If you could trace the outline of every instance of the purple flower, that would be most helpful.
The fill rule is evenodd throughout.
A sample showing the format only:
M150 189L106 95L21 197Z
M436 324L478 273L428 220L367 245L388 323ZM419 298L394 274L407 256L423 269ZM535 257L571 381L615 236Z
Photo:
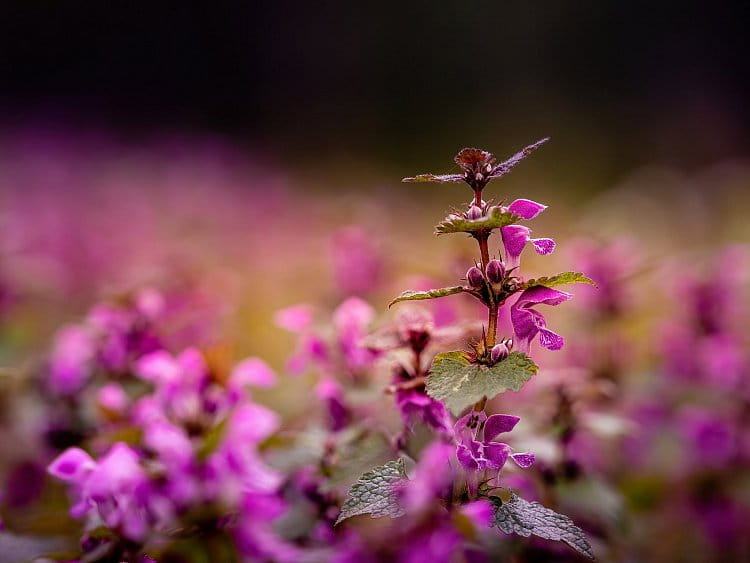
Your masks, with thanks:
M350 370L357 371L370 365L377 355L371 350L363 345L363 340L367 335L367 329L375 314L374 310L367 302L355 297L351 297L342 303L334 312L333 323L337 333L338 342L345 363Z
M262 388L272 388L276 383L276 375L269 365L259 358L247 358L236 365L231 373L227 384L232 399L237 400L250 386Z
M329 417L329 421L331 430L336 431L343 429L349 421L351 413L344 402L344 396L342 387L333 377L327 376L322 376L315 388L315 394L317 398L325 403L327 407Z
M307 331L311 327L313 320L313 308L309 305L305 304L301 304L288 307L277 311L274 317L274 321L277 326L291 332L300 333Z
M511 307L511 318L519 351L528 353L533 338L538 334L540 343L543 347L552 350L559 350L564 345L564 338L546 328L546 322L542 314L532 308L538 304L557 305L572 298L572 294L558 290L541 286L535 286L525 290Z
M534 218L547 208L547 206L527 199L517 199L508 206L508 211L509 211L525 220L529 220Z
M129 399L126 393L120 385L116 383L109 383L98 389L96 398L98 406L107 413L115 415L120 415L124 413L128 407Z
M550 254L555 248L555 243L552 239L544 238L532 239L530 229L520 225L510 225L501 228L501 234L505 251L505 268L510 270L519 266L521 254L527 242L531 242L538 253L542 255ZM533 219L546 209L545 205L526 199L516 199L506 209L524 220Z
M530 467L534 462L534 455L527 453L513 454L510 446L494 439L501 433L510 432L521 419L517 416L502 414L496 414L489 417L482 411L472 411L458 420L454 428L455 436L458 443L456 453L457 459L466 470L479 471L486 469L501 469L509 457L519 466L523 468Z
M81 449L76 447L72 447L61 453L48 467L48 472L53 476L63 481L71 483L81 483L90 473L96 467L96 463L87 453Z
M48 384L52 392L59 395L73 395L83 387L91 376L96 352L94 339L89 330L80 326L69 326L62 329L56 334L49 364Z
M205 483L209 497L215 497L229 504L236 502L243 491L254 491L268 493L275 491L281 482L281 475L267 466L261 458L257 449L258 445L276 431L280 423L278 415L269 409L253 403L245 403L234 408L226 424L223 438L217 450L210 455L206 461L207 470L211 477Z
M711 412L695 409L689 409L680 414L679 420L684 438L688 445L687 450L692 461L698 465L710 467L721 467L729 463L737 453L737 443L736 432L730 424L719 416Z
M86 453L77 448L70 448L64 452L50 464L48 471L54 476L69 483L77 500L71 510L71 515L76 518L81 518L95 510L106 526L118 531L132 540L140 541L148 534L150 526L156 522L156 515L151 511L149 503L152 498L148 476L141 466L138 454L124 443L116 443L110 449L98 462L94 462Z
M442 403L433 399L425 394L422 390L416 389L400 389L395 392L395 402L401 413L404 424L408 427L412 427L416 420L420 420L435 431L447 436L452 432L450 415Z
M450 494L450 488L455 476L455 471L451 463L453 448L448 444L437 441L427 447L423 452L410 480L400 492L404 504L410 512L426 511L434 508L436 499L441 499Z
M520 264L520 256L527 242L531 242L538 254L545 255L552 253L556 246L554 240L547 238L539 238L535 239L531 238L531 230L525 226L519 225L511 225L501 228L501 234L505 251L505 264L508 271L517 268Z

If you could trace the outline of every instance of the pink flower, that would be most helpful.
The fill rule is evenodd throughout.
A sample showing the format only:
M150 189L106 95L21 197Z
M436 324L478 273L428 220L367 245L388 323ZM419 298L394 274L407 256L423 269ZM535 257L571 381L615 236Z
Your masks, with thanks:
M511 320L513 324L518 350L527 354L533 339L539 333L540 344L544 347L551 350L559 350L564 344L563 337L546 328L545 318L537 311L533 307L540 304L557 305L572 298L572 294L558 290L541 286L535 286L525 290L511 307Z
M454 430L458 444L456 452L456 457L463 467L468 470L479 471L486 469L502 469L509 456L519 467L526 468L533 464L535 459L533 454L527 453L513 454L510 446L494 440L499 434L511 431L519 421L520 417L504 414L496 414L489 417L482 411L472 411L457 421Z
M90 331L83 327L77 326L68 326L59 331L55 337L49 368L48 383L52 392L61 395L73 395L83 387L91 376L96 352L94 339Z
M535 239L531 238L531 230L525 226L519 225L511 225L501 228L501 234L505 251L505 264L508 271L517 268L520 264L520 257L525 247L527 242L531 242L536 252L541 255L546 255L552 253L556 246L554 240L547 238L539 238Z

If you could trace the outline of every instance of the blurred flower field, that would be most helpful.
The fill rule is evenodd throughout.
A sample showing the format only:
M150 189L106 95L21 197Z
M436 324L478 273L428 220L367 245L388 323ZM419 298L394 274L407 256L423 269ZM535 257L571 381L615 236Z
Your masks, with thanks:
M527 245L521 269L514 270L508 231L489 237L490 258L503 258L502 272L493 274L464 234L431 234L446 213L472 213L470 193L463 185L412 184L348 166L332 186L212 140L182 139L133 148L105 137L71 137L28 131L0 139L0 271L1 561L212 561L578 561L591 554L601 561L750 561L750 353L748 341L750 254L749 167L733 161L689 175L660 166L634 171L619 184L592 196L570 196L557 187L555 169L534 170L545 159L542 147L505 177L491 182L472 222L491 216L491 206L533 221L533 241L554 237L557 246ZM506 391L454 413L424 387L437 354L471 350L471 362L491 368L523 352L539 369L518 392ZM517 497L570 517L553 535L520 519L506 530L499 516ZM498 317L498 334L509 337L479 348L488 327L482 301L494 283L498 295L523 294ZM400 292L453 286L458 278L464 289L438 299L388 305ZM582 272L596 283L558 289L528 282L564 271ZM375 502L352 497L365 476L393 487L374 490ZM564 533L570 519L587 537L584 545ZM512 205L529 200L546 204L533 212ZM447 154L445 171L457 171Z

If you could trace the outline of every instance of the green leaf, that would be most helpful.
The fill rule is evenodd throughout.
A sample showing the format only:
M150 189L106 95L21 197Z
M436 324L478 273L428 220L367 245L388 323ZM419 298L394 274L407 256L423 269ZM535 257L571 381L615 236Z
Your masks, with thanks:
M336 524L350 517L363 514L370 514L372 518L387 516L394 518L404 515L404 508L399 504L398 491L398 486L407 480L403 457L397 460L390 461L363 474L350 489L345 502L337 519Z
M536 286L542 286L550 288L562 285L577 283L581 283L596 286L596 283L582 273L578 272L565 272L549 277L543 277L526 281L522 286L524 289Z
M456 215L450 216L439 223L436 227L436 235L451 233L474 233L482 231L488 231L509 225L516 222L522 218L508 211L503 212L499 207L493 207L489 215L476 220L467 219Z
M466 290L461 286L452 286L454 287L449 287L424 291L417 291L409 290L405 291L400 295L391 301L388 306L389 308L394 304L404 301L432 299L457 294Z
M594 559L593 550L582 529L575 525L569 517L558 513L536 502L529 502L512 493L510 500L506 502L497 497L488 497L493 505L492 525L507 534L516 534L526 537L533 535L555 541L561 541L585 556Z
M537 366L529 357L520 352L513 352L504 360L492 366L469 363L466 353L458 351L438 355L434 360L429 374L426 380L426 393L435 399L443 401L446 406L454 415L458 415L467 407L486 397L490 399L498 394L509 390L518 391L537 371Z
M464 181L464 176L461 174L428 174L422 174L412 177L403 178L401 182L414 183L428 182L443 183L456 183Z

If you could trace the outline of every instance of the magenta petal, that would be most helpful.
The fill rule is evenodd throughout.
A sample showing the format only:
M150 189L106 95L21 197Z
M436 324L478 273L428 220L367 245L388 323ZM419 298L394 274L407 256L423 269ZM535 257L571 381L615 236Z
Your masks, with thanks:
M524 219L528 220L534 218L547 208L547 206L527 199L517 199L508 206L508 210Z
M276 382L276 376L273 370L262 360L258 358L247 358L239 363L232 372L229 379L230 385L242 388L248 385L264 388L269 388L274 386Z
M539 332L539 342L541 346L550 350L558 350L562 348L564 344L564 338L556 333L552 331L545 328L541 328Z
M275 324L280 327L291 332L298 333L304 332L312 325L313 319L313 310L311 306L304 304L292 306L277 311L274 317Z
M63 452L48 466L47 471L55 477L64 481L76 481L96 466L96 462L83 450L76 447L72 447Z
M464 505L459 509L461 513L469 518L476 527L483 528L490 527L493 515L493 507L489 500L481 499Z
M473 439L476 434L476 430L486 419L486 414L482 411L478 412L473 410L459 419L458 419L454 426L454 432L457 438L463 441L468 441Z
M487 467L494 469L501 469L504 465L512 449L507 444L495 442L484 444L484 456L487 461Z
M524 291L513 306L514 308L518 308L522 307L527 308L537 304L557 305L571 299L573 295L569 293L555 289L542 286L535 286Z
M457 446L456 452L456 456L459 462L465 469L470 470L476 470L478 467L477 463L468 447L462 444Z
M540 238L536 239L530 239L537 253L541 255L546 255L550 254L555 250L556 244L554 240L549 238Z
M518 454L513 454L510 456L517 465L522 468L527 468L531 466L535 462L535 458L534 454L528 453L520 453Z
M495 414L487 418L484 429L484 438L485 442L491 442L499 433L510 432L516 425L520 419L519 417L513 415L501 414Z
M526 244L530 237L530 231L527 227L519 225L510 225L501 228L501 234L505 251L505 264L507 270L518 267L520 261L519 258Z

